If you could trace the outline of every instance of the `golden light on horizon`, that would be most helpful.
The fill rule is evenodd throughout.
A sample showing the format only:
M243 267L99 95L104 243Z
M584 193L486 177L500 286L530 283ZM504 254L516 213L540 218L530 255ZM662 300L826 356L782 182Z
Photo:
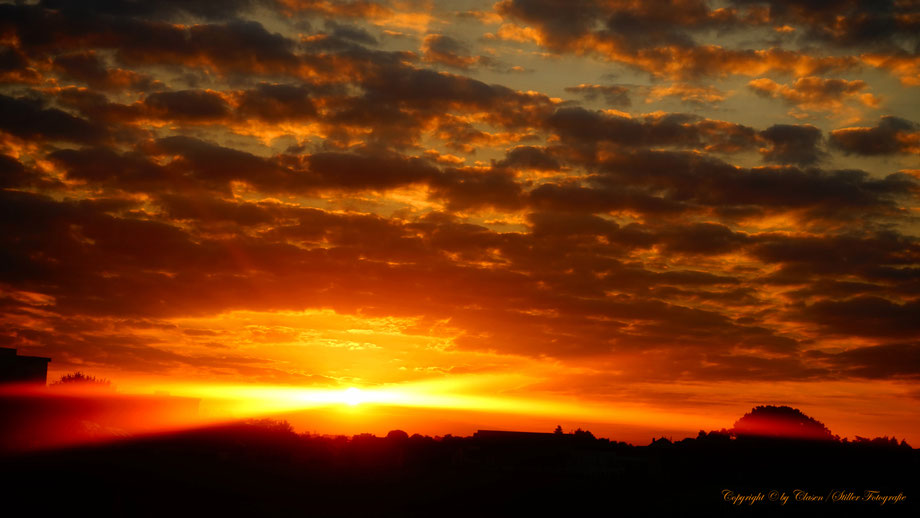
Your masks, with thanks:
M312 388L277 385L231 385L200 383L182 383L156 386L156 390L163 390L177 396L201 398L203 408L209 409L209 418L226 419L279 415L302 411L339 409L343 411L362 413L376 407L384 407L453 412L471 412L485 415L529 417L570 422L648 426L659 429L674 429L691 430L704 426L718 428L726 426L724 421L715 416L655 408L637 404L614 404L559 397L530 397L518 395L480 394L483 386L496 386L496 379L471 376L463 379L446 380L442 379L389 385L380 387Z

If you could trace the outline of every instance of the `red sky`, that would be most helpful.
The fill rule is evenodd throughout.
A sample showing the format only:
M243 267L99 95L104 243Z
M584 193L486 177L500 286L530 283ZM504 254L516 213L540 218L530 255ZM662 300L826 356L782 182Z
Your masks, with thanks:
M657 434L727 427L756 404L789 404L843 435L895 435L920 445L920 245L917 219L920 188L920 8L916 2L685 0L564 2L551 0L445 1L202 0L149 2L46 0L0 8L0 345L51 358L51 378L76 370L110 378L123 390L155 390L236 398L254 412L356 387L364 395L370 431L404 420L409 433L467 433L469 427L539 429L557 422L639 440ZM354 420L325 416L324 432L352 431Z

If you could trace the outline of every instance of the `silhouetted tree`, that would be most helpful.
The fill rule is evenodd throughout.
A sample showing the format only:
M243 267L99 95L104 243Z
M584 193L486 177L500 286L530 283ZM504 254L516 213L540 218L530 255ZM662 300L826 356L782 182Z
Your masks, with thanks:
M387 433L386 438L392 441L404 441L410 439L406 431L396 429L398 430L392 430Z
M574 436L576 440L586 442L590 442L596 440L596 439L592 432L579 428L574 432Z
M830 440L840 440L824 424L804 414L800 410L785 406L762 405L754 408L735 423L732 432L737 436L779 437L805 439Z
M556 435L563 435L564 433L563 429L562 429L561 425L557 425L553 433Z
M68 385L72 384L77 385L88 385L102 387L111 387L111 383L108 379L87 375L77 370L76 372L70 373L64 375L56 381L51 383L51 385L56 386Z
M293 426L286 420L269 418L262 418L260 419L249 419L245 421L245 424L265 431L266 432L273 433L294 434Z
M888 436L878 437L872 439L856 435L853 444L864 446L871 446L885 448L910 448L909 444L903 439L900 442L894 437L889 438Z

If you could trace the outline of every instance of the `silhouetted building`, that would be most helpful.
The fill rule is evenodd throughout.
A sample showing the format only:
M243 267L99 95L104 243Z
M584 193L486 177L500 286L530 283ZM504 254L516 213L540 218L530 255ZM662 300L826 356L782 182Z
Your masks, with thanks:
M0 383L36 383L45 384L47 381L47 368L50 358L18 355L16 349L8 348L0 348Z

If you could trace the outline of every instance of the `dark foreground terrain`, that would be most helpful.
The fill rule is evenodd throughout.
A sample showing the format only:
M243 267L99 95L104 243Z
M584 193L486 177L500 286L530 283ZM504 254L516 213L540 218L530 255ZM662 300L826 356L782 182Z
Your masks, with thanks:
M0 516L21 516L427 516L917 516L919 451L892 441L828 442L738 438L716 432L675 443L662 439L642 448L595 438L589 433L562 434L480 433L468 438L411 436L397 431L384 436L326 437L297 435L284 422L262 421L84 447L2 456L3 499Z

